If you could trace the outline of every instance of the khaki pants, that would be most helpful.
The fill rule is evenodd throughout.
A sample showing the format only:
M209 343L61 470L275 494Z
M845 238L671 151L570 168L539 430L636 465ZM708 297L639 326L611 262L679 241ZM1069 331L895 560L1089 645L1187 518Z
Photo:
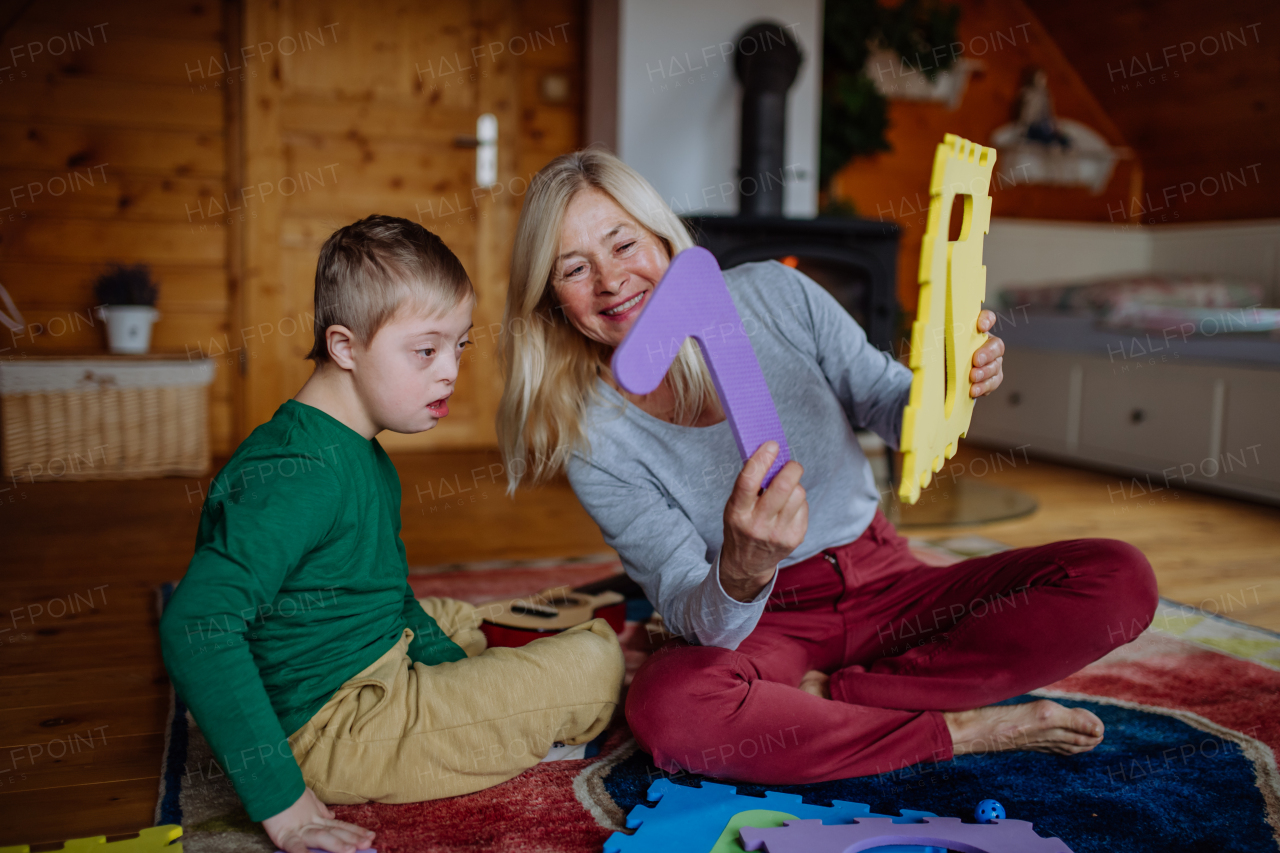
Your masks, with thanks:
M422 606L469 655L467 659L431 666L410 662L406 652L414 633L407 627L397 644L366 669L347 681L310 721L288 739L306 782L323 802L336 804L416 802L470 793L506 781L541 761L556 741L575 744L592 740L606 727L617 705L625 665L615 633L603 619L594 619L558 635L534 641L524 647L485 649L477 611L469 604L447 599L420 599Z

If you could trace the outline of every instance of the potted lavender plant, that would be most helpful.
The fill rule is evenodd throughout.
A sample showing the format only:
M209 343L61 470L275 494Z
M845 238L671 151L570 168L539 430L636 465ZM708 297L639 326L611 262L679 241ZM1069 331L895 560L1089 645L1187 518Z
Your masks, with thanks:
M112 264L96 281L94 287L97 315L106 322L109 351L113 353L139 354L148 352L152 325L161 316L155 308L158 291L148 266L144 264L131 266Z

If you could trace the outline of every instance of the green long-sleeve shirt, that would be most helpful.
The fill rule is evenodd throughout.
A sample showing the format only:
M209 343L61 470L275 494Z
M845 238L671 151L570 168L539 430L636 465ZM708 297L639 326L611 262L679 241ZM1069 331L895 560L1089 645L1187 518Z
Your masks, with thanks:
M417 603L407 580L406 552L400 536L400 484L396 470L376 439L368 440L319 409L290 400L245 440L210 485L199 524L194 557L165 610L160 628L164 661L178 693L186 702L253 820L261 821L289 807L304 791L304 782L287 742L345 682L392 647L408 626L416 634L408 652L413 660L429 665L466 657Z

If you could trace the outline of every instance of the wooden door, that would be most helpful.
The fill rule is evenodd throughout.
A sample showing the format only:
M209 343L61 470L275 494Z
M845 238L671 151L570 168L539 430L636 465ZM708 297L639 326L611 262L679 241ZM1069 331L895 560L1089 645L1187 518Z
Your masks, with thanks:
M463 363L449 417L428 433L412 436L384 433L378 439L389 449L495 446L494 419L500 388L494 335L502 316L510 242L518 209L506 191L517 165L517 73L505 50L489 49L518 37L519 0L411 4L389 0L329 0L322 2L248 0L244 7L244 116L244 282L242 309L246 345L244 433L265 420L308 379L313 365L303 359L313 343L311 322L315 265L320 245L336 228L376 212L413 219L439 235L460 258L477 288L477 344ZM475 135L477 117L488 112L498 118L499 191L474 191L475 151L464 142Z

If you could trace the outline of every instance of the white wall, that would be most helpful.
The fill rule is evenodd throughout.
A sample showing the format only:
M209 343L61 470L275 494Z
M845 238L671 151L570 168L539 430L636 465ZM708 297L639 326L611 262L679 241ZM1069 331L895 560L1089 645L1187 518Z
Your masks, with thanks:
M1269 304L1280 307L1280 221L1251 221L1155 226L1150 228L1153 245L1152 271L1164 273L1186 271L1216 273L1228 278L1261 283L1268 288Z
M984 262L987 268L987 288L990 295L1010 285L1047 285L1111 275L1149 271L1152 261L1152 244L1147 232L1155 227L1121 229L1114 225L997 218L993 216L989 232L984 241Z
M796 38L804 58L796 82L789 91L785 164L787 180L783 213L793 217L811 217L817 214L818 138L820 103L822 0L620 0L619 23L617 130L616 153L645 176L680 215L691 212L730 214L738 212L737 179L741 90L733 74L731 46L749 24L764 18L782 24Z
M1010 285L1048 285L1105 276L1152 272L1176 274L1211 273L1238 280L1259 282L1268 288L1270 305L1280 305L1280 222L1275 220L1139 226L1096 223L1073 223L1018 219L993 218L984 245L984 262L987 267L989 296Z

